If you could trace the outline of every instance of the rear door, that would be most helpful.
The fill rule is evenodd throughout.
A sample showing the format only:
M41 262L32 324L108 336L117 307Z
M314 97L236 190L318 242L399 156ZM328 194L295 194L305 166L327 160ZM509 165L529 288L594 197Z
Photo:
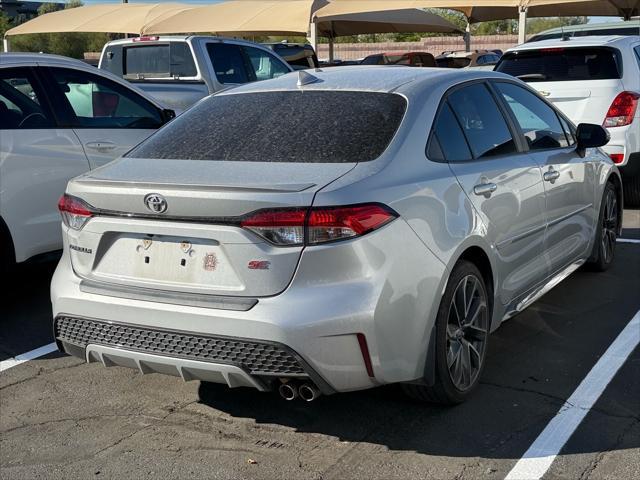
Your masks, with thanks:
M25 67L0 68L0 215L8 226L11 233L17 261L21 262L35 255L61 249L62 245L59 216L56 205L70 179L87 171L89 166L81 145L73 131L59 128L46 96L45 89L41 87L33 68Z
M50 67L42 70L46 73L43 78L49 85L52 99L56 105L56 109L79 138L90 163L92 169L102 165L124 154L158 129L163 123L161 110L136 92L118 83L104 77L86 71L67 68Z
M545 197L540 167L532 157L523 151L516 135L484 81L458 87L449 92L440 108L434 133L429 146L429 158L440 157L448 163L466 194L485 224L488 239L495 248L496 264L500 281L497 290L503 304L507 304L542 281L548 275L548 267L543 255L545 224Z
M596 212L594 197L596 181L596 169L591 157L586 157L577 153L572 127L547 104L527 89L514 83L497 81L492 83L513 115L527 144L530 156L542 167L546 202L547 228L545 240L545 253L553 273L563 269L585 253L592 235Z
M519 51L505 53L495 70L517 77L528 83L556 106L575 123L589 123L602 124L609 107L616 96L622 89L622 60L619 50L608 47L561 47Z

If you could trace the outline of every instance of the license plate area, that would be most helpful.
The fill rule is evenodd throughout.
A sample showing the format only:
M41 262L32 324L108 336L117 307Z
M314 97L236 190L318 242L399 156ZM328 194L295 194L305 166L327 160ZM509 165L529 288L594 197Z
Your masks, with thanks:
M113 238L94 268L93 276L120 281L126 280L133 281L137 284L147 284L156 288L161 288L167 286L185 288L238 290L242 288L242 284L232 268L222 245L218 241L211 239L145 234L121 234Z

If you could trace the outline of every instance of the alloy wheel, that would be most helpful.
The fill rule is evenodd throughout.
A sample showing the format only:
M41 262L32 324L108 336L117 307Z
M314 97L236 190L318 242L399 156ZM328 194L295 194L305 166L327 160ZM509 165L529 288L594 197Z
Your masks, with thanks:
M618 204L616 194L612 189L608 189L604 202L604 207L602 221L602 225L601 244L603 260L606 263L610 263L613 258L616 241L618 225Z
M460 280L453 295L449 309L447 328L447 364L450 377L455 387L462 392L469 389L475 382L481 370L484 357L487 338L488 322L488 303L485 291L476 275L468 275Z

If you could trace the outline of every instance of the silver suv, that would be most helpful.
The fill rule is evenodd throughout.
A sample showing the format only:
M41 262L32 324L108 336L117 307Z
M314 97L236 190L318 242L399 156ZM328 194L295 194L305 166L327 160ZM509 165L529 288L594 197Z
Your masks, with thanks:
M60 203L66 249L53 279L52 292L55 337L61 350L93 362L137 368L143 373L161 372L185 378L279 391L287 399L313 400L319 394L358 390L401 381L414 397L453 404L465 400L477 385L485 362L489 333L588 260L600 270L611 265L621 218L621 187L618 170L599 148L608 138L600 125L581 124L576 129L564 115L516 78L492 72L398 67L356 66L293 74L227 91L205 99L116 162L71 181Z

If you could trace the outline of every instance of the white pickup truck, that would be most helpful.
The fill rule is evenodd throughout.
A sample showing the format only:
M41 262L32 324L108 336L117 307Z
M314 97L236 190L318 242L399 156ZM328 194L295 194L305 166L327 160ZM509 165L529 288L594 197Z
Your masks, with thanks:
M233 86L255 81L270 79L294 71L283 59L268 48L252 42L211 36L144 36L111 41L104 46L98 67L120 76L144 90L165 105L179 113L183 111L205 96Z

